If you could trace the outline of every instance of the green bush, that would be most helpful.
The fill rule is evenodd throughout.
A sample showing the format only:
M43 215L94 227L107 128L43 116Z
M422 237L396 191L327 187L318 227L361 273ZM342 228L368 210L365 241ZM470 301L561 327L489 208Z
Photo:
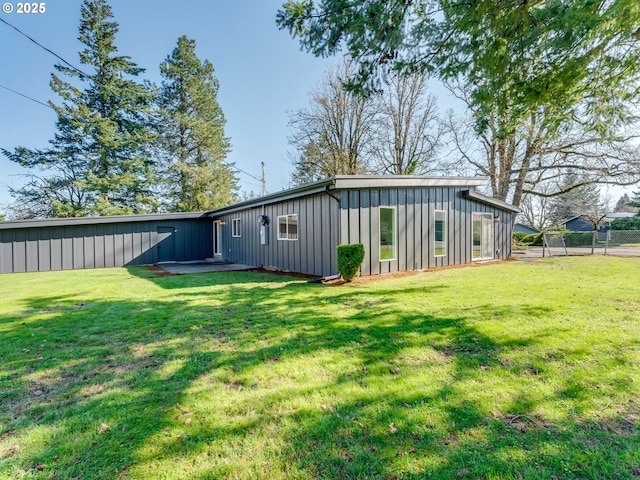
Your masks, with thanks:
M640 230L640 215L632 217L624 218L620 218L613 220L608 228L612 230Z
M593 234L590 232L586 232L568 231L564 235L565 246L570 247L591 246L593 241Z
M363 244L350 244L348 245L338 245L337 250L338 270L340 274L345 281L350 282L356 275L357 277L361 265L364 259L365 253Z
M513 240L517 242L522 242L524 238L528 236L528 234L524 232L513 232L512 237Z
M543 233L539 232L541 233L536 233L527 235L521 240L523 244L534 246L542 246L543 244Z

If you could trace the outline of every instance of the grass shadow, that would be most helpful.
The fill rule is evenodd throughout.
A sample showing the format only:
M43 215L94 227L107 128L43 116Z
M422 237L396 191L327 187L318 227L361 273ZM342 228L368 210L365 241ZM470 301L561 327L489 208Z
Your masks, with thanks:
M618 328L637 333L588 343L587 332L557 320L558 309L534 298L512 303L473 300L473 308L463 308L448 298L459 298L457 282L416 280L331 289L286 277L234 272L150 279L135 276L121 280L125 292L73 284L52 295L24 295L2 324L0 380L0 475L40 478L508 478L633 478L636 467L640 468L637 384L623 379L636 376L638 329L621 313ZM601 356L592 357L587 350L595 346Z

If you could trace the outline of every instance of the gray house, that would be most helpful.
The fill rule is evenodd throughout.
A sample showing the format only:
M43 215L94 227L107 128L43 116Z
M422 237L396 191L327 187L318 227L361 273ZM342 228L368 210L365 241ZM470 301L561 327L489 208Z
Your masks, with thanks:
M514 234L516 232L520 232L525 233L528 235L533 234L540 233L540 230L539 230L528 225L527 225L520 223L515 223L513 230Z
M366 250L361 272L367 275L463 264L477 261L508 258L511 253L512 216L519 211L512 206L477 193L473 188L487 184L484 178L401 176L337 176L205 213L166 214L0 222L0 273L92 268L151 264L170 261L196 261L210 258L320 276L337 275L336 247L340 244L362 243Z
M574 232L593 232L594 228L593 222L589 219L587 215L582 214L573 217L559 224L558 226ZM608 213L601 219L597 229L598 233L598 240L603 241L607 240L609 225L610 227L612 221L616 219L633 217L636 213L628 212L611 212L613 213Z
M473 189L488 182L483 178L400 176L365 176L338 176L209 212L214 222L214 253L225 260L320 276L329 276L337 273L336 247L340 244L363 243L365 250L365 259L361 269L362 276L469 263L475 261L508 258L511 254L512 217L518 210L513 206L476 193Z

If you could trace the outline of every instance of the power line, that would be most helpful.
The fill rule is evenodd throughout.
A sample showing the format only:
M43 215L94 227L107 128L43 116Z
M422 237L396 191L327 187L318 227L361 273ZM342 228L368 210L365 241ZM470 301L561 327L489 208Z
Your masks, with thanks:
M16 31L44 50L53 55L67 65L72 69L79 73L83 78L90 78L89 76L79 69L54 52L40 43L18 28L0 17L0 21Z
M234 166L235 169L240 172L252 178L261 182L261 187L262 195L266 195L266 191L265 170L265 166L264 162L261 162L262 170L262 177L260 178L236 167Z
M53 109L53 107L51 107L51 105L44 103L38 100L26 95L12 89L1 84L0 83L0 88L2 88L15 94L23 97L34 102L49 108Z
M234 167L236 170L256 180L261 181L262 181L262 178L260 178L249 173L245 171L238 168L239 167Z
M256 183L240 179L239 182L244 184L259 187L261 187L261 185Z

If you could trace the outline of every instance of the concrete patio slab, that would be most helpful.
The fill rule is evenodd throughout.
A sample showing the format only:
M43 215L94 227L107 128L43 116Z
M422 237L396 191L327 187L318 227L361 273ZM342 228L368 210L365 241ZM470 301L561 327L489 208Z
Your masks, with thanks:
M244 264L232 263L221 263L199 262L190 262L186 263L162 263L157 265L168 273L178 275L200 273L232 271L240 271L253 269L257 267Z

